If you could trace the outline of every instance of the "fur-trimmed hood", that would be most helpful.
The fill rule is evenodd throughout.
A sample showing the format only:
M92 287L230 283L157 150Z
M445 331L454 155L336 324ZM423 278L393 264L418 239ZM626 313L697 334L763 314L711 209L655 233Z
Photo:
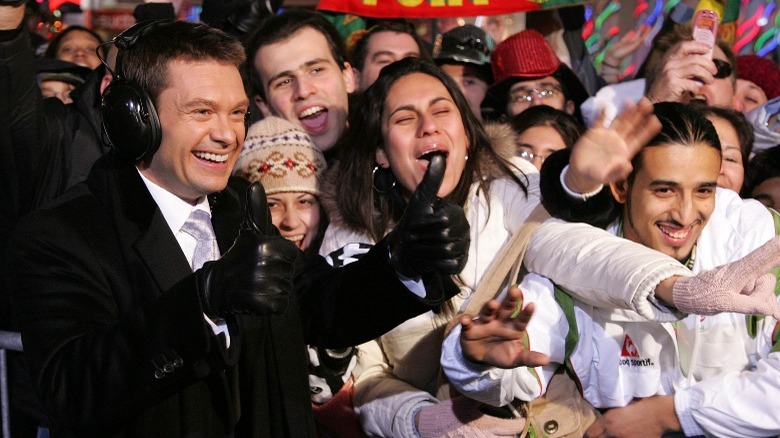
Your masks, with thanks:
M505 123L493 122L489 122L484 125L485 130L491 142L491 144L495 152L504 159L509 160L517 156L517 148L515 140L517 136L509 125Z

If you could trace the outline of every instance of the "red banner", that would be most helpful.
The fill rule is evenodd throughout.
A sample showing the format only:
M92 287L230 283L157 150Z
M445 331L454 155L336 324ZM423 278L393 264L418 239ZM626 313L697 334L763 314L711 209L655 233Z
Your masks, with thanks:
M588 1L560 0L320 0L317 9L327 11L352 14L365 17L386 18L430 18L453 17L468 17L484 15L495 15L543 9L548 9L585 3Z

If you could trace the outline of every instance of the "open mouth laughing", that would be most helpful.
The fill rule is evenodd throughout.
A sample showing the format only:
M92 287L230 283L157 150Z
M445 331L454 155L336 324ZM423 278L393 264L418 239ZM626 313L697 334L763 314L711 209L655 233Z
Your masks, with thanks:
M657 223L656 225L660 232L665 236L667 241L674 246L683 246L693 236L694 230L700 222L697 221L690 225L685 227L680 226L679 224L666 222Z
M310 133L322 131L327 127L328 117L328 109L322 106L312 106L302 111L298 114L298 118L303 127Z
M303 249L302 246L304 241L305 235L306 234L298 234L296 235L282 236L286 239L294 243L299 249Z
M434 146L417 156L418 162L422 162L423 165L426 170L430 162L432 156L437 153L441 154L447 159L449 152L438 147L439 146Z
M227 161L229 157L229 153L220 154L205 152L192 152L196 157L201 160L216 163L223 163Z

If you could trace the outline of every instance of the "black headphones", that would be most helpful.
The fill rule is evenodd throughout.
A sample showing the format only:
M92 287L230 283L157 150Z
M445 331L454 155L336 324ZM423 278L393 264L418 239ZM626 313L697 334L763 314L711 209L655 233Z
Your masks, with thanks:
M127 29L105 44L114 44L118 50L115 69L110 68L105 59L101 58L102 63L113 74L113 80L103 92L101 105L102 125L104 136L115 154L134 163L145 158L152 156L160 146L162 134L159 118L150 95L135 82L124 78L122 66L122 55L135 44L137 40L154 28L175 21L171 19L141 22Z

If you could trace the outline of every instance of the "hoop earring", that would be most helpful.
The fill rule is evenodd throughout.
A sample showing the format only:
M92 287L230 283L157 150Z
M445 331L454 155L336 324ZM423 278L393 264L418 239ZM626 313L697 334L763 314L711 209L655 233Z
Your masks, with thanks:
M384 195L390 193L395 186L396 185L396 181L394 177L390 171L389 173L389 178L393 180L389 187L382 189L377 183L377 172L380 168L379 166L375 166L372 171L372 188L377 194Z

